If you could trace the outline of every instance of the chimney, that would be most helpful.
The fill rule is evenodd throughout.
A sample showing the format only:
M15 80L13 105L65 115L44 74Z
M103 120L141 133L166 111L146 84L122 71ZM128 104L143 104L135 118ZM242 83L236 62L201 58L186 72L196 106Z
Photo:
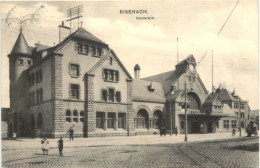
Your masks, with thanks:
M64 26L64 22L63 20L61 25L59 25L59 42L63 41L66 37L70 35L70 27Z
M133 79L140 80L140 67L137 63L134 68L135 78Z

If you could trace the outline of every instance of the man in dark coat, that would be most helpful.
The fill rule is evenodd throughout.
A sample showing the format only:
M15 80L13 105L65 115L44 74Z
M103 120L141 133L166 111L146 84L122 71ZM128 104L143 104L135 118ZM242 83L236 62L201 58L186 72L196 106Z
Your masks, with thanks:
M59 152L60 156L64 155L62 154L63 148L63 141L61 136L60 139L57 143L58 143Z
M71 127L69 131L68 130L67 135L69 132L70 136L70 140L74 141L73 140L73 135L74 131L72 127Z

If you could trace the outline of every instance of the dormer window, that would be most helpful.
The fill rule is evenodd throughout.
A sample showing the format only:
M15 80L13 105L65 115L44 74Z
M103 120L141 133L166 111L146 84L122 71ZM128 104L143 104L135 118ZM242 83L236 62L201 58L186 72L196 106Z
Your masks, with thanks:
M148 88L150 92L154 92L154 90L155 90L153 85L154 85L152 81Z
M92 46L91 49L91 54L92 56L96 56L96 47Z
M79 43L77 45L79 55L80 54L88 55L89 50L89 46L87 44Z

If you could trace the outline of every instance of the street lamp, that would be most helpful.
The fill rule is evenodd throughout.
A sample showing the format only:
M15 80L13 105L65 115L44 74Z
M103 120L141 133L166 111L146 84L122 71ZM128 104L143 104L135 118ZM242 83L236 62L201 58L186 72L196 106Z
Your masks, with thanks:
M184 86L185 84L185 141L187 141L187 96L186 91L187 93L186 84L187 86L186 82L186 80Z
M240 96L239 99L239 129L240 133L239 131L239 135L241 138L241 113L240 100Z
M175 87L173 86L171 86L170 97L170 136L172 136L172 130L173 120L173 116L172 112L173 110L171 102L172 98L172 94L174 93Z

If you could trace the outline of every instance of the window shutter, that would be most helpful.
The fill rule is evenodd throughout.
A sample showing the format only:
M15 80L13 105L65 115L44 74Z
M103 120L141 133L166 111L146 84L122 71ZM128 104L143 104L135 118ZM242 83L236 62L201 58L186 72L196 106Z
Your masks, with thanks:
M120 72L116 71L116 81L119 81L119 73Z
M105 69L102 69L102 79L105 79Z
M71 90L71 84L69 84L69 95L70 99L72 96L71 93L72 95Z
M81 69L79 64L78 66L78 76L82 75L81 74Z

